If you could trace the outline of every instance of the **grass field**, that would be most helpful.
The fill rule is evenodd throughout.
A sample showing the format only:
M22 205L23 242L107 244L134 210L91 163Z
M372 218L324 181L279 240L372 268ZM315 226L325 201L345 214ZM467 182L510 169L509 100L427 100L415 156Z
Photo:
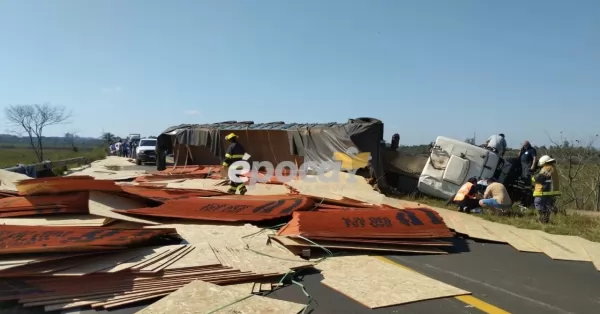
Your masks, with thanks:
M79 148L79 152L74 152L71 147L51 147L44 149L44 158L51 161L55 161L78 157L85 157L91 160L96 160L104 158L106 154L103 147L91 147ZM38 163L34 150L28 147L18 147L8 148L4 148L0 148L0 169L2 168L15 167L18 163L27 164Z
M525 229L543 230L548 233L554 234L579 236L592 241L600 242L600 215L590 215L583 212L571 210L567 210L567 215L560 214L551 216L551 222L547 224L538 223L536 211L531 211L522 216L498 216L487 213L477 214L477 216L490 221L506 224ZM406 200L421 203L427 205L453 210L457 210L456 206L446 206L446 201L427 197L421 197L419 198L405 198Z

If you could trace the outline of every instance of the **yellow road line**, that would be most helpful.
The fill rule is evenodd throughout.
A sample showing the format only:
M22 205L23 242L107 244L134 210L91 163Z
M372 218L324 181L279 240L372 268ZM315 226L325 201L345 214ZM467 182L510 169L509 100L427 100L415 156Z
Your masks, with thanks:
M463 295L461 296L457 296L453 298L457 298L456 299L482 311L489 314L511 314L511 313L497 307L486 302L471 295ZM380 256L375 256L380 260L391 264L409 271L418 272L414 270L396 262L390 259Z

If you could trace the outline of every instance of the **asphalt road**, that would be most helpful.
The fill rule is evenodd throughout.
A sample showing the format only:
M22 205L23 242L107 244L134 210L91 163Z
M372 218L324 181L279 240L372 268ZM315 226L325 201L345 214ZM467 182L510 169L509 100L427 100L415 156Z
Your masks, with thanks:
M543 254L518 252L509 245L478 242L468 240L467 244L470 251L442 256L387 256L390 260L435 279L472 292L474 298L493 306L472 307L479 302L465 303L454 298L426 301L374 310L369 309L319 283L322 278L319 274L305 276L303 284L316 301L310 308L314 314L321 313L446 313L450 314L467 313L517 313L536 314L559 313L563 314L572 313L583 314L600 313L600 273L589 262L555 261ZM270 294L274 298L305 303L307 299L298 287L291 286Z

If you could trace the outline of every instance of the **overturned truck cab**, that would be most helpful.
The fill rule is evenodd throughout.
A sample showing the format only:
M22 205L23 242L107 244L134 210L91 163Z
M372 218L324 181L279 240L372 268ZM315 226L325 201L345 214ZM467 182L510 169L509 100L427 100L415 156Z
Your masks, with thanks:
M494 178L505 185L510 194L513 201L518 201L527 206L529 202L527 198L531 186L520 177L520 165L503 159L495 153L483 148L455 139L439 136L433 144L430 150L430 154L425 166L419 178L417 187L420 192L437 198L446 199L453 197L464 183L471 177L484 178Z

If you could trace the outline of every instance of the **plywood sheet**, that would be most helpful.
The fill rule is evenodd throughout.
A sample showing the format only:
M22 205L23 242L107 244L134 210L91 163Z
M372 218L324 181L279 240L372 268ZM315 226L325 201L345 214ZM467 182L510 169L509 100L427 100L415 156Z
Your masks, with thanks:
M142 314L152 314L175 313L198 314L214 313L223 314L239 313L248 314L263 314L298 313L303 310L305 305L258 296L250 294L251 288L247 285L243 285L241 289L231 286L222 287L201 281L194 281L137 313Z
M151 247L142 249L143 254L134 258L133 259L116 265L112 265L98 271L96 272L105 273L113 273L127 269L150 261L166 254L171 250L179 247L179 245L172 245L174 246Z
M462 218L465 214L457 212L451 211L449 211L445 213L449 219L450 222L454 228L453 228L455 232L462 234L467 234L468 236L468 231L462 219Z
M102 256L98 256L96 260L92 263L81 264L74 267L57 272L52 275L57 276L80 276L100 271L104 269L110 268L146 255L148 254L148 248L142 248L140 249L131 249L127 251L113 254L107 254Z
M581 239L581 243L584 249L590 258L592 262L598 271L600 271L600 243L593 242L585 239Z
M462 214L461 219L466 229L466 233L472 238L504 243L507 243L502 237L496 234L486 227L486 221L478 217L475 217L468 214ZM461 214L460 212L456 214Z
M493 222L486 221L486 227L491 230L496 234L500 236L510 245L519 251L524 252L531 252L540 253L543 251L538 248L524 239L519 235L516 227L508 225L501 224Z
M343 242L320 240L317 241L318 245L312 244L303 240L282 236L275 236L270 237L287 247L303 247L314 248L320 251L322 247L332 249L355 250L372 251L395 252L431 254L448 254L446 252L434 247L425 247L417 245L396 245L372 243Z
M385 203L385 196L373 190L367 191L353 188L336 187L332 189L332 193L344 197L364 202L366 203L380 205Z
M456 230L456 225L455 227L454 222L451 217L454 212L450 210L445 209L436 207L432 207L433 210L437 212L442 218L446 224L450 229Z
M558 235L545 233L543 236L547 242L551 242L562 249L568 252L571 258L570 260L579 261L584 261L591 262L591 258L586 251L583 246L583 239L577 236L565 235Z
M61 215L59 216L38 217L24 218L0 218L0 225L41 226L102 226L107 224L113 220L112 219L93 215Z
M517 229L516 234L520 236L528 242L535 246L551 258L561 260L582 261L582 256L581 252L582 248L565 243L563 239L549 234L539 230L535 230ZM590 261L589 257L584 260Z
M167 257L145 266L139 269L140 272L157 272L171 265L175 262L180 260L183 257L193 251L195 247L190 245L185 245L182 249L175 251ZM137 266L133 268L135 269L137 267Z
M345 256L329 258L315 267L321 269L324 279L322 283L370 308L377 308L402 304L425 300L469 294L470 292L457 288L406 269L398 267L369 256Z
M0 170L0 190L18 191L15 185L15 183L21 180L26 180L31 178L23 174L8 171L1 169Z
M189 243L196 246L204 244L207 240L219 260L223 265L228 266L245 271L250 271L263 274L270 273L287 273L290 269L308 266L313 264L294 255L288 250L282 246L273 244L268 245L268 233L275 233L271 231L266 231L254 226L247 224L242 226L236 225L185 224L167 225L176 228L179 234Z
M141 208L145 208L147 206L139 201L107 193L92 191L89 192L89 210L90 214L104 217L126 221L152 225L158 225L158 223L148 220L130 217L119 213L113 212L112 209L125 210Z
M220 186L216 185L224 180L206 179L190 179L182 182L170 183L167 184L167 188L186 189L204 189L215 190L226 191L230 186Z
M210 246L208 242L199 242L194 245L194 249L189 253L184 256L180 259L165 268L167 270L179 269L195 267L200 267L216 265L220 264L215 254Z

